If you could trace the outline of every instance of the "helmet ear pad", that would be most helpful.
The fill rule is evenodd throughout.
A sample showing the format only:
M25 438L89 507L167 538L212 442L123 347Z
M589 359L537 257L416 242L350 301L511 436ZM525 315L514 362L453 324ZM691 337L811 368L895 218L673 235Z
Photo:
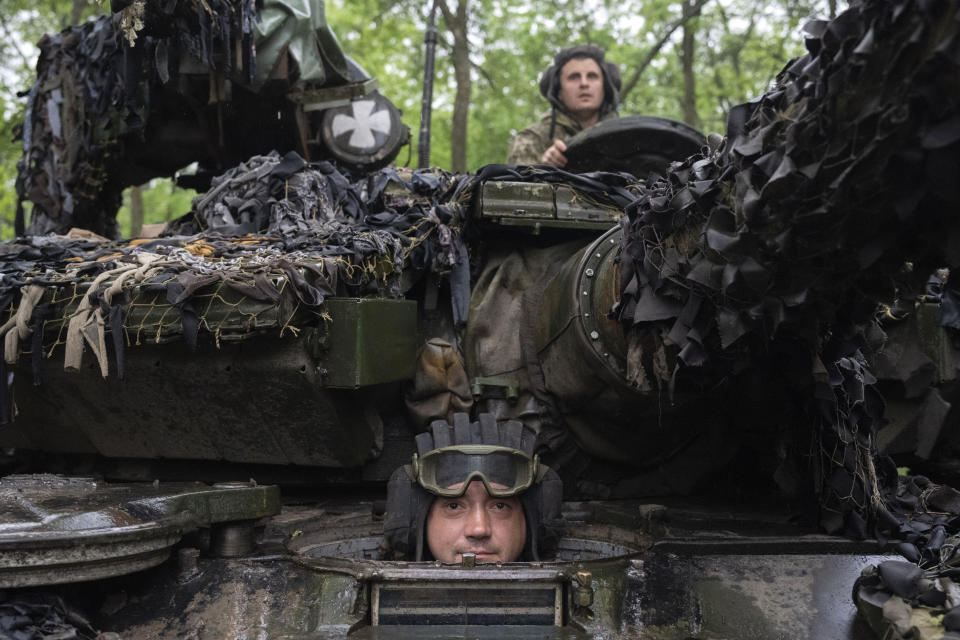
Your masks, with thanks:
M556 65L551 65L542 73L539 83L540 92L542 96L552 103L556 98L554 97L557 91L554 91L554 85L556 85L558 80L559 72Z
M544 558L553 558L556 552L559 540L564 532L561 510L563 488L562 481L557 473L548 467L543 467L545 471L542 480L520 495L527 522L527 540L522 557L529 561L538 561Z
M422 561L425 551L425 524L429 509L434 497L423 489L412 477L405 465L395 470L388 482L388 497L384 525L384 534L391 550L402 555L405 560Z
M605 116L605 114L616 110L619 103L619 94L622 86L622 82L619 68L616 64L607 61L601 64L604 75L604 101L601 110Z

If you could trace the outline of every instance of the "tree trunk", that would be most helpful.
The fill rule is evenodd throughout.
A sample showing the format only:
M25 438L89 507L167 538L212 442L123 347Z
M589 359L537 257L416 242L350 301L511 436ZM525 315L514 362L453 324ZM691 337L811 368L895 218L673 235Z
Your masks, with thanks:
M451 150L452 170L456 173L463 173L467 171L467 130L471 91L471 71L467 33L469 0L459 0L455 14L451 12L445 1L438 2L446 24L453 37L453 62L456 85L451 136Z
M682 50L681 54L684 82L683 111L684 122L698 129L700 120L696 108L696 94L694 65L696 21L691 20L699 9L692 0L684 0L683 7L683 27Z
M87 0L73 0L70 20L70 24L73 25L79 24L84 10L88 4Z
M635 65L628 79L623 83L623 87L620 93L620 99L621 103L625 100L627 95L633 90L645 70L652 62L667 43L674 32L693 17L699 15L701 8L710 0L693 0L689 12L685 2L683 15L665 28L660 38L639 63Z
M130 199L130 230L129 237L137 237L141 232L144 220L144 212L142 190L141 186L132 186L129 191Z

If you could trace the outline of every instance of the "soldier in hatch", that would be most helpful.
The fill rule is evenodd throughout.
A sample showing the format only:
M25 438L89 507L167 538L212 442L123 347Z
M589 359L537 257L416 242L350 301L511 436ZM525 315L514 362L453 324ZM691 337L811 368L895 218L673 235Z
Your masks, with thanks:
M537 122L517 133L511 143L507 163L512 165L527 164L545 164L563 168L566 164L566 142L569 138L603 120L616 117L621 80L619 70L615 64L605 61L605 51L594 45L577 45L560 50L556 55L553 63L543 74L540 81L540 93L550 102L552 109Z
M434 421L429 432L416 436L417 450L411 463L396 470L389 481L385 534L392 552L410 561L435 560L446 563L461 563L465 554L473 554L477 563L533 561L553 555L559 535L562 483L554 471L542 464L534 453L535 433L513 419L499 426L491 414L482 414L477 422L470 423L466 414L457 414L452 428L446 421Z

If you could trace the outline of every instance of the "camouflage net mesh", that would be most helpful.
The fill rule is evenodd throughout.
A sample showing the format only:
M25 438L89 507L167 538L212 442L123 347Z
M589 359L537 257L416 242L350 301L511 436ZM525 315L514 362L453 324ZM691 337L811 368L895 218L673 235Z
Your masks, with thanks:
M913 499L890 459L878 455L877 432L883 422L883 403L867 363L879 329L874 320L877 300L892 301L909 260L919 277L958 263L956 212L960 197L960 15L957 1L936 3L901 0L860 2L832 22L812 22L806 28L808 54L786 65L772 91L732 111L727 139L719 150L676 164L626 211L622 248L621 301L615 313L629 328L629 341L640 371L635 377L675 389L722 380L733 390L750 385L751 410L768 424L792 407L767 402L773 388L795 390L790 401L802 417L793 446L816 466L821 523L828 532L901 540L907 557L934 559L945 529L958 530L960 503L941 512ZM650 366L643 339L666 323L672 360L667 371ZM757 354L774 353L780 348L801 356L772 363L755 376ZM766 437L763 424L742 426L754 438ZM957 492L942 486L943 497Z
M210 333L218 345L221 340L241 340L262 330L278 328L281 338L287 331L298 333L297 325L309 323L316 317L322 317L322 312L310 310L290 293L292 287L283 273L277 272L271 277L268 272L261 274L275 291L276 302L253 299L222 281L201 287L191 297L190 305L196 316L196 329ZM132 279L121 281L124 273L101 282L99 290L93 292L93 297L102 297L115 286L120 286L123 304L118 317L125 346L136 346L147 343L159 344L184 338L185 332L183 310L169 303L168 288L177 284L177 276L171 272L159 272L159 266L145 273L143 280ZM43 357L52 358L58 347L68 344L71 319L77 315L92 286L90 281L53 289L41 300L50 307L34 314L39 323L36 329L43 336ZM114 330L113 318L109 316L102 321L110 322L110 331Z
M480 175L451 175L438 170L399 172L390 168L352 182L328 162L309 164L294 152L282 157L276 152L251 158L214 179L210 191L194 199L192 211L169 224L164 236L113 243L77 229L66 235L29 236L0 248L0 308L6 310L6 322L0 327L6 364L15 364L23 352L31 355L36 376L42 358L58 358L62 348L65 368L80 369L84 353L93 353L102 376L109 376L111 351L118 375L124 376L123 350L143 344L182 340L194 348L198 340L209 338L217 345L266 332L296 336L303 327L331 321L322 304L328 296L400 298L421 278L429 276L450 286L455 325L465 323L469 298L469 262L465 242L475 187L483 180L562 181L561 172L532 168L495 168ZM622 207L631 196L622 185L626 177L610 175L618 183L605 186L588 177L566 176L578 186L575 196L607 207Z
M34 205L29 232L33 234L46 234L63 224L92 229L111 237L118 236L114 214L120 203L122 186L110 182L110 173L118 169L115 157L121 156L125 138L142 134L148 116L150 90L138 90L136 86L150 76L165 84L169 79L168 58L177 48L201 62L211 71L252 79L253 67L253 24L257 5L251 0L182 0L178 2L135 2L125 3L122 10L46 36L39 42L38 81L29 91L25 124L18 130L24 153L18 164L16 187L20 200L30 200ZM17 235L24 233L24 209L18 206ZM145 24L162 25L161 35L144 32ZM239 68L234 68L232 55L222 55L235 49L239 54Z
M34 593L13 590L0 593L0 637L12 640L46 639L51 640L92 640L117 634L101 634L91 624L85 614L60 597L52 594Z
M80 369L84 352L93 353L102 375L110 374L108 351L113 350L118 375L123 375L123 352L126 347L183 339L193 348L201 335L209 335L216 345L267 331L296 336L302 328L331 320L322 307L325 298L332 295L402 297L403 288L428 272L440 279L453 269L467 267L462 244L462 207L453 200L441 203L437 199L457 181L437 171L427 176L386 170L370 181L353 184L329 164L309 165L293 153L282 159L276 154L257 157L217 178L210 192L195 199L193 211L170 225L169 236L110 243L78 231L66 236L32 236L2 248L0 300L8 315L3 327L5 362L13 365L23 351L35 359L53 357L62 350L66 369Z

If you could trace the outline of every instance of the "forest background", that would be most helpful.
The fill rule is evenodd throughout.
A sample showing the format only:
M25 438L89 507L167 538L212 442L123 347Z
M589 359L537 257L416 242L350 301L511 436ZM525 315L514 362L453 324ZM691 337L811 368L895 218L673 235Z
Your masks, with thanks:
M438 41L430 145L430 165L457 172L474 171L486 164L504 162L512 134L535 120L549 107L538 91L538 78L558 48L582 42L604 46L609 60L619 63L623 80L620 115L647 114L683 121L705 132L725 132L728 109L766 91L788 59L803 53L802 25L812 19L833 17L846 6L841 0L437 0ZM400 108L413 136L409 148L401 151L396 164L416 166L425 55L424 37L432 0L326 0L327 20L346 53L380 81L381 92ZM25 93L33 83L37 52L35 44L43 35L109 11L109 3L95 0L0 0L0 238L11 239L16 199L14 184L21 143L13 141L13 127L24 119ZM158 179L126 190L118 221L125 236L137 236L142 224L168 221L188 211L194 192L176 187L171 179Z

